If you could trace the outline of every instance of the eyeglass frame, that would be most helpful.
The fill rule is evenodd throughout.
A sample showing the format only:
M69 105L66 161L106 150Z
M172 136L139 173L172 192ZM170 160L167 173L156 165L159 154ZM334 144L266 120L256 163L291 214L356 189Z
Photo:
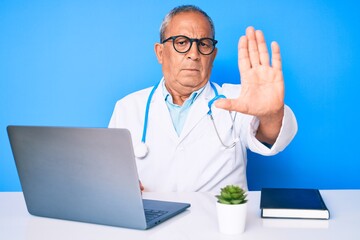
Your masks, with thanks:
M177 36L172 36L166 39L161 42L163 44L169 41L169 40L173 40L173 46L174 50L178 52L179 53L185 53L189 52L192 46L193 42L196 42L197 50L203 55L209 55L213 53L215 49L216 45L218 42L217 40L210 38L207 37L198 39L196 38L191 38L184 35L175 35ZM183 38L189 39L190 43L190 47L186 51L182 52L176 49L175 44L175 40L180 37L184 37ZM213 44L212 43L213 48L211 52L206 54L202 53L200 49L199 50L199 45L202 40L210 40Z

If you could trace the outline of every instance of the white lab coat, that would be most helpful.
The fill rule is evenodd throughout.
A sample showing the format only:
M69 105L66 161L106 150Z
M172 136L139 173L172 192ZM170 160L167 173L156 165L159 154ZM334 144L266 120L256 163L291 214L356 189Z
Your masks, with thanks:
M180 136L177 135L164 99L161 82L153 96L149 110L146 144L148 145L149 153L145 159L136 159L139 177L147 191L206 191L219 192L220 188L228 184L236 184L247 189L246 168L247 158L246 149L248 148L252 151L264 155L273 155L281 151L290 143L297 131L297 123L294 115L290 108L285 105L285 114L280 134L270 150L256 139L255 135L259 122L256 117L239 113L236 113L235 124L236 135L240 140L234 148L226 149L219 140L208 114L208 102L216 95L208 82L203 92L192 105ZM130 130L134 147L141 142L146 104L152 87L130 94L117 102L109 124L109 128L126 128ZM229 112L212 106L212 109L215 123L221 137L225 144L230 144L235 140L231 129L232 123ZM215 84L219 94L223 94L228 98L238 97L241 86L225 84L221 87Z

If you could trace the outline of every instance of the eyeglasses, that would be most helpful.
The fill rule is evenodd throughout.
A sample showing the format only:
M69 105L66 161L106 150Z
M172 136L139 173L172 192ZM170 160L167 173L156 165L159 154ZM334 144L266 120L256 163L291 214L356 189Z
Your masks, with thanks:
M184 53L188 52L191 48L193 42L196 42L197 48L200 53L204 55L209 55L213 52L218 41L214 39L210 38L202 38L198 39L194 38L190 38L186 36L182 35L177 35L179 36L172 36L166 39L161 42L163 44L170 40L173 40L173 46L176 51L180 53Z

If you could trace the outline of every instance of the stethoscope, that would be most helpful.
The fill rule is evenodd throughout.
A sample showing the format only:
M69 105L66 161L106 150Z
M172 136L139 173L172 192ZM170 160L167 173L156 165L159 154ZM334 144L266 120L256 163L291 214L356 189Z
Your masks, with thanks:
M141 142L136 146L135 147L134 152L135 150L135 156L140 159L145 159L149 152L149 148L146 143L146 139L149 113L151 101L155 92L159 85L161 81L155 85L152 89L147 100L145 111L145 113L143 129ZM209 115L215 130L217 136L223 147L227 149L233 148L237 143L239 140L239 138L236 138L235 124L234 124L236 116L236 112L234 117L231 116L231 112L229 111L230 118L232 123L231 129L233 136L233 141L230 145L225 144L221 138L215 123L213 116L211 107L215 101L222 98L227 98L223 95L218 93L218 92L215 86L211 81L210 83L211 87L215 93L215 97L211 99L208 103L208 106L209 110L207 114Z

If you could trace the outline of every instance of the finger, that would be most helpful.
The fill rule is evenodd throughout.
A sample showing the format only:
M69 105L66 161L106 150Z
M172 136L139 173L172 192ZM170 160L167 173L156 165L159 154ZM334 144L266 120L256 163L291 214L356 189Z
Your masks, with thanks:
M250 62L252 67L255 67L259 65L260 64L258 48L256 40L255 31L256 30L252 27L248 27L246 30L246 34L248 41L248 47Z
M280 48L277 42L273 42L271 43L272 57L272 67L276 69L281 70L282 68L282 63L281 59Z
M240 75L245 72L251 67L248 50L248 41L246 36L242 36L239 40L238 47L238 62L240 73Z
M144 191L145 188L144 187L142 184L142 183L139 179L139 185L141 192Z
M268 48L267 48L265 39L262 31L260 30L256 30L255 35L256 35L256 39L258 47L260 63L262 65L268 66L270 65L270 61L269 57Z
M246 113L247 109L246 109L245 105L242 104L239 100L240 99L220 99L215 102L215 106L218 108L225 109L223 110L233 111L242 112Z

